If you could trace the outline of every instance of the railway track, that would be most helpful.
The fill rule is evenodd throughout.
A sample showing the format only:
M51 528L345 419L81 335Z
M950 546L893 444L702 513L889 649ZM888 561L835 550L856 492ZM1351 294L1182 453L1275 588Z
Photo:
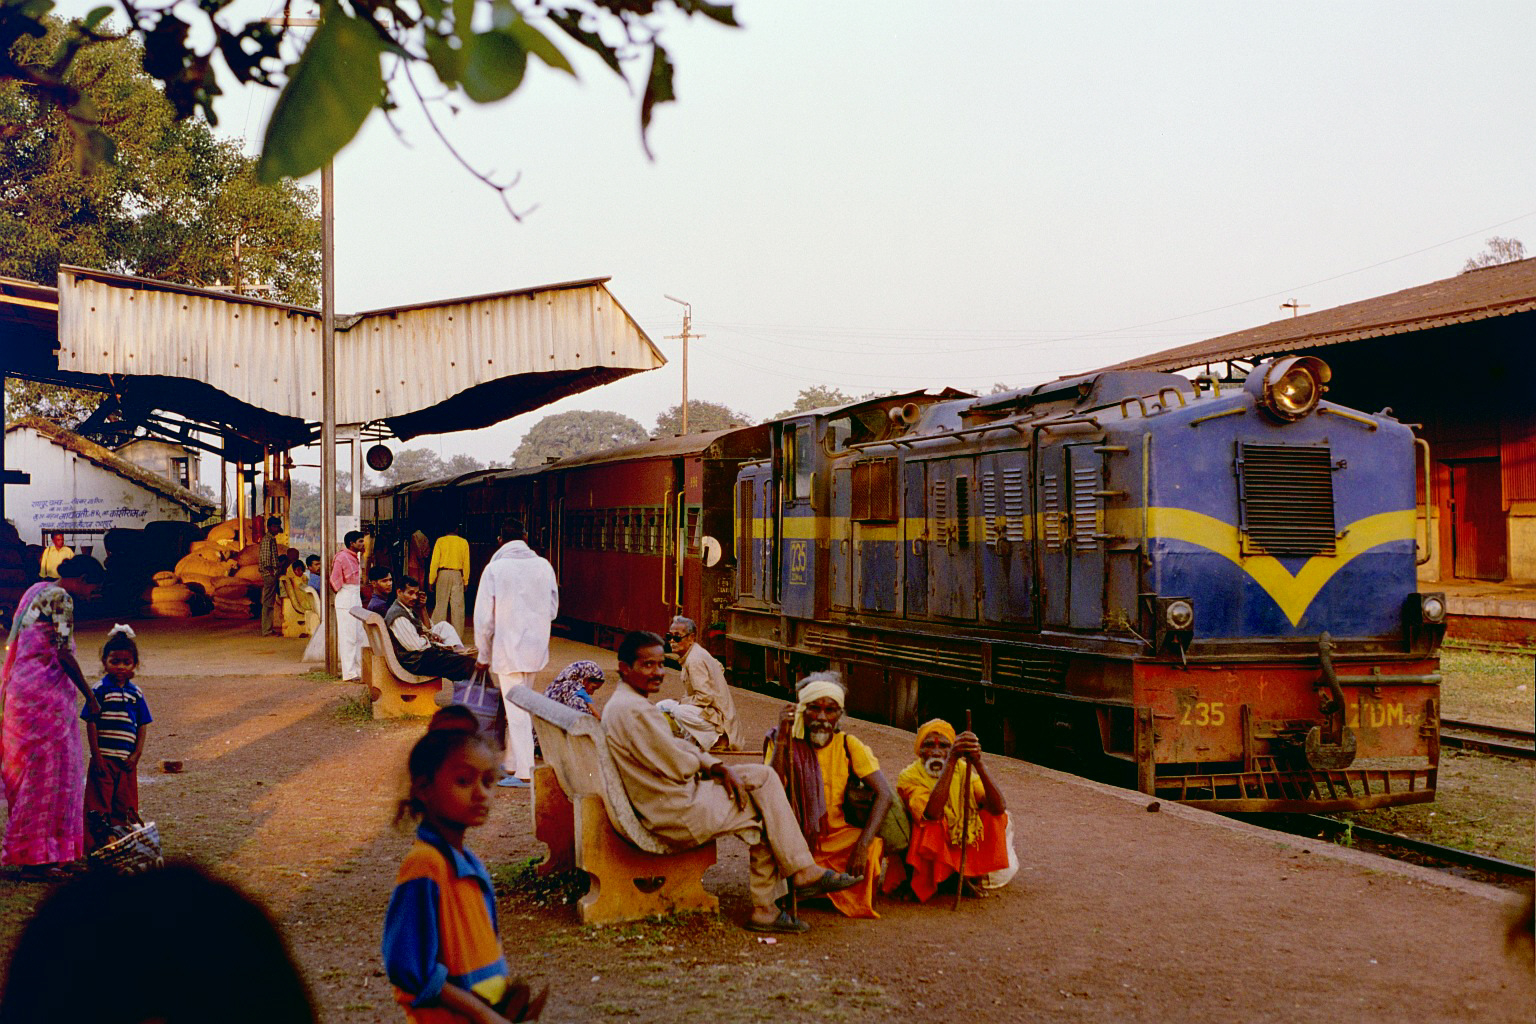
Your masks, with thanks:
M1237 815L1242 819L1274 830L1311 838L1324 838L1337 842L1342 836L1347 845L1398 859L1505 886L1521 887L1529 884L1536 875L1536 870L1531 866L1368 828L1325 815Z
M1440 744L1444 747L1451 747L1526 759L1536 759L1536 734L1531 730L1524 730L1458 720L1442 718Z

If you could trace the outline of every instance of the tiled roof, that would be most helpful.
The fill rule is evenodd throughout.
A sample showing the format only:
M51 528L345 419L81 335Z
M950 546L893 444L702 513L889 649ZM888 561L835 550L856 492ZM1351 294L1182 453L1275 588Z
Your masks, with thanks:
M1104 369L1142 369L1175 370L1237 358L1254 359L1275 354L1406 333L1536 310L1536 258L1479 269L1408 289L1138 357Z

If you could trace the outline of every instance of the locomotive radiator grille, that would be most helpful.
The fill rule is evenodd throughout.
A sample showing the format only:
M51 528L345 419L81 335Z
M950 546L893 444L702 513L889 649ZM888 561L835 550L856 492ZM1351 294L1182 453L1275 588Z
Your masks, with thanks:
M1073 545L1077 551L1092 550L1098 546L1098 535L1101 531L1098 519L1098 500L1095 492L1099 485L1100 470L1096 467L1078 467L1073 470L1072 492Z
M1244 553L1305 556L1336 553L1331 450L1325 446L1301 446L1242 443L1239 455L1240 508Z

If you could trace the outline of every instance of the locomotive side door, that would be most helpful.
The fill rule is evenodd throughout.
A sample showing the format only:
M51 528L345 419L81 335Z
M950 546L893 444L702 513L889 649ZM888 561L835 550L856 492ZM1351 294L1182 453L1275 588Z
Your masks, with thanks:
M902 545L904 552L903 594L905 615L910 618L926 618L929 611L929 549L931 537L927 512L927 463L922 461L909 461L904 464L904 484L901 497L902 525Z
M1093 443L1042 446L1038 451L1039 472L1036 504L1039 512L1041 579L1045 626L1100 630L1104 621L1105 546L1101 543L1103 531L1103 459Z
M1070 444L1066 448L1071 473L1070 486L1071 513L1070 552L1070 624L1073 629L1098 630L1104 627L1106 603L1105 582L1106 546L1104 542L1104 457L1090 444Z
M1032 546L1033 536L1029 481L1029 453L1026 449L986 454L979 458L981 513L981 528L983 532L982 568L983 617L990 622L1030 623L1035 620Z
M833 470L831 485L831 526L829 542L830 607L844 611L852 606L852 531L850 518L851 504L851 469L845 466Z
M975 531L975 458L966 457L931 461L928 466L930 558L929 609L931 615L962 619L974 619L977 613L978 569L977 549L980 538Z

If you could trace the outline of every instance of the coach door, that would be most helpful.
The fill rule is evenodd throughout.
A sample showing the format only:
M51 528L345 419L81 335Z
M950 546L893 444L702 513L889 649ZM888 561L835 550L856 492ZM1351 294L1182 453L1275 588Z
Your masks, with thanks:
M929 462L929 533L931 537L929 609L931 615L960 619L975 619L977 611L978 573L977 545L980 539L975 530L975 458L957 458Z
M844 611L852 606L852 566L853 556L852 525L850 520L851 504L851 469L839 468L832 473L831 490L831 524L829 540L829 567L830 607Z

